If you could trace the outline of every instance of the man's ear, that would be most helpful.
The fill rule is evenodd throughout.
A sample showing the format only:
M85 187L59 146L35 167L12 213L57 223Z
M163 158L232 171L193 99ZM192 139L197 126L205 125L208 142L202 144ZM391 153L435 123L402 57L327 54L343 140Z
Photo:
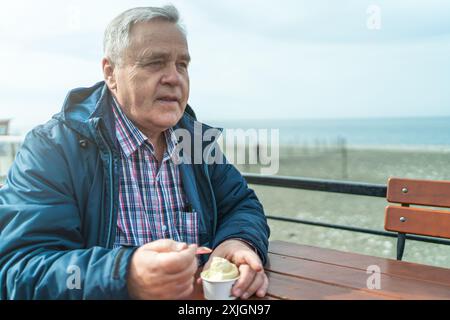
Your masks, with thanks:
M105 82L110 90L114 92L116 92L115 91L117 87L117 83L115 77L114 70L114 66L109 59L105 57L105 58L102 59L102 66L104 77Z

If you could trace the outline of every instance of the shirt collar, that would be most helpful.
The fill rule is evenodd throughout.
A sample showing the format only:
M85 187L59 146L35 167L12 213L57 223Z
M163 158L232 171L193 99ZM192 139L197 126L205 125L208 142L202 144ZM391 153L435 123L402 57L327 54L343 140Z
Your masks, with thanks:
M113 96L113 110L116 120L116 137L126 157L128 157L144 144L147 144L153 155L154 153L154 147L145 134L142 133L123 112L115 98ZM166 160L173 157L175 152L178 141L173 128L169 128L164 133L167 148L162 159Z

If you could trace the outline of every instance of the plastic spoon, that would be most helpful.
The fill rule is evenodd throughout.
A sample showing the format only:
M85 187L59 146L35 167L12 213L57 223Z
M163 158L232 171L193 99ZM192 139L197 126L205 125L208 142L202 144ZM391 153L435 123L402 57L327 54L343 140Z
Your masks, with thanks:
M196 255L206 254L210 254L213 250L207 247L198 247L196 251Z

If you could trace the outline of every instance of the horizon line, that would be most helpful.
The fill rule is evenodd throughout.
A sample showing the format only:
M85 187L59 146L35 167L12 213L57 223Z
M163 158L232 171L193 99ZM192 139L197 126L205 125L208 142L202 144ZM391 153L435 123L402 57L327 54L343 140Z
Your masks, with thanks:
M262 120L267 121L265 120L280 121L293 121L298 120L302 121L309 120L386 120L399 119L397 120L403 119L407 120L408 119L422 119L445 118L450 118L450 114L446 115L430 115L424 116L420 115L414 116L383 116L369 117L371 116L365 117L308 117L300 118L302 117L280 118L241 118L237 119L229 118L222 119L206 118L201 121L255 121Z

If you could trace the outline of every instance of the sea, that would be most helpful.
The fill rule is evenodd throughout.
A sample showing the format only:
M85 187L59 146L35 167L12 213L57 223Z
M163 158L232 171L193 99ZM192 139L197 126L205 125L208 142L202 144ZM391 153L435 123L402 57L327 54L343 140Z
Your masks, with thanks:
M279 141L281 145L308 145L313 146L317 144L334 144L344 141L350 147L393 148L407 148L450 149L450 116L445 117L427 117L393 118L349 119L311 119L259 120L218 120L204 121L209 124L227 129L279 129Z

